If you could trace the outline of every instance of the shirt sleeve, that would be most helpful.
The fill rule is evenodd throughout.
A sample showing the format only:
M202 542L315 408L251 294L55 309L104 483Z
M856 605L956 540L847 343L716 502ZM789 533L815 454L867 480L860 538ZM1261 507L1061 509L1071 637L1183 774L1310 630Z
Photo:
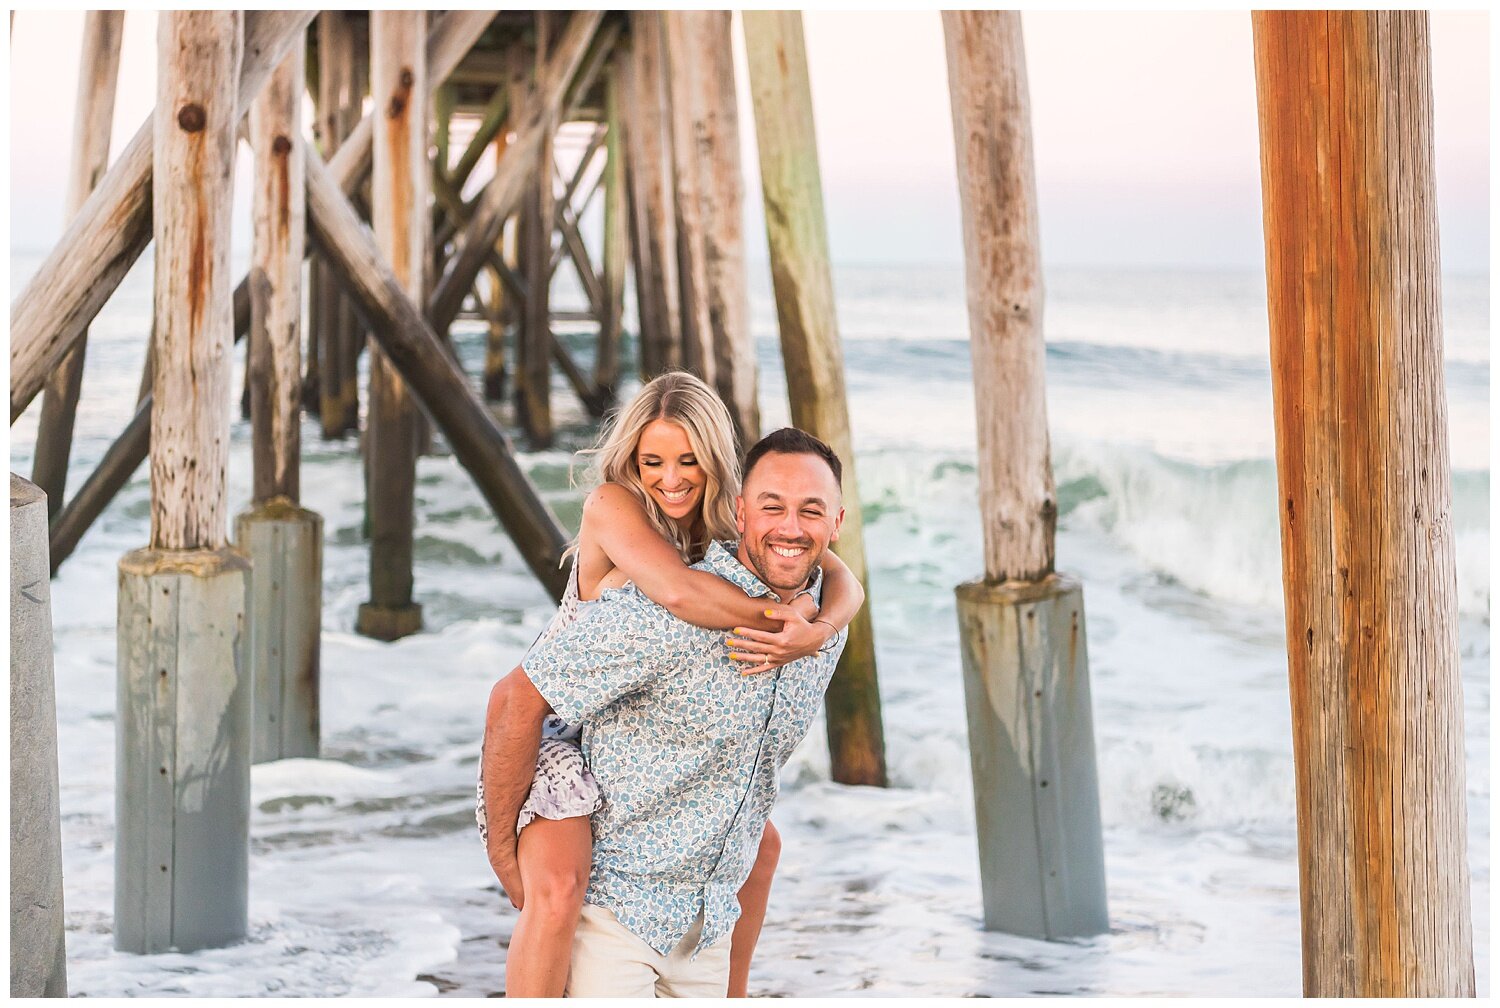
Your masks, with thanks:
M525 673L557 715L574 725L594 716L622 698L650 687L665 669L675 665L673 641L679 636L670 631L671 615L645 600L607 598L583 608L575 622L551 639L532 650L521 662Z

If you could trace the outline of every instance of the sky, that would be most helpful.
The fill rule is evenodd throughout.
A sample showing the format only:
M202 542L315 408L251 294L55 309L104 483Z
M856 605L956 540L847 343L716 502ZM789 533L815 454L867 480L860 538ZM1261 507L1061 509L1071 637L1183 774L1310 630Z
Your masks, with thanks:
M1054 265L1263 269L1258 146L1250 20L1248 12L1027 12L1023 14L1044 262ZM936 12L822 12L808 12L804 19L832 255L837 262L960 262L962 251L941 19ZM18 12L10 52L11 248L48 248L61 231L82 12ZM1444 268L1466 273L1488 270L1490 19L1487 12L1438 12L1431 17L1438 205ZM112 155L120 150L150 111L154 93L154 14L134 11L127 15ZM738 48L747 202L747 254L766 258L743 48ZM248 192L241 187L240 214L248 213ZM248 226L236 228L236 244L247 240Z

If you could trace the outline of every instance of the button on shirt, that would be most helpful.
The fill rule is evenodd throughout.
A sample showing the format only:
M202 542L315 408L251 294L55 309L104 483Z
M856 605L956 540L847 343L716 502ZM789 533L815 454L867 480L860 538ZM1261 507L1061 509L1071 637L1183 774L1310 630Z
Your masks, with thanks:
M701 908L706 919L697 951L729 934L739 913L737 893L749 875L778 787L779 770L810 727L846 639L843 631L825 651L765 673L746 676L729 656L722 631L702 629L681 621L632 586L604 592L599 604L585 606L574 625L526 656L523 670L556 713L570 723L583 723L582 750L605 798L592 820L595 849L586 901L610 909L627 928L664 956L685 937ZM755 596L777 601L772 591L734 557L732 543L713 543L696 569L712 572ZM822 569L814 568L814 591L818 590Z

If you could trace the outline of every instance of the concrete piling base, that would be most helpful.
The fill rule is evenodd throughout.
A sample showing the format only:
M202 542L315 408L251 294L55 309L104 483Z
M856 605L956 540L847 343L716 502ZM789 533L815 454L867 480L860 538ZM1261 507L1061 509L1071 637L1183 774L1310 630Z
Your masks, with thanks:
M971 581L956 588L986 929L1051 940L1101 934L1108 928L1102 838L1081 583L1057 573L1037 583L993 585Z
M67 996L65 957L58 767L50 589L47 497L37 486L11 473L10 542L11 587L10 592L10 817L11 997Z
M250 557L252 565L248 611L252 631L250 666L253 699L252 760L257 763L292 757L316 758L319 754L319 667L322 587L321 572L323 524L320 516L279 497L237 517L236 538L240 550Z
M233 549L168 551L145 549L126 554L119 564L115 944L122 951L141 953L220 947L244 937L247 925L251 699L246 608L251 567L246 557Z

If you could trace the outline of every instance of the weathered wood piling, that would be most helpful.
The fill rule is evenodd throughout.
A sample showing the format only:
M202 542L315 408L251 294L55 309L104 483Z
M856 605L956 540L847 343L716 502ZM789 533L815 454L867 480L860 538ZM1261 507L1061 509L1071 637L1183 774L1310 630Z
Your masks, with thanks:
M115 945L123 951L154 952L221 946L244 936L247 924L250 716L246 613L249 562L229 547L226 491L231 395L230 351L234 337L227 249L244 22L240 11L162 13L158 30L158 85L153 134L152 213L156 254L154 392L151 420L151 542L120 560L118 626L120 671L117 716Z
M1281 11L1254 14L1276 441L1300 856L1304 993L1309 996L1376 997L1472 996L1475 992L1466 825L1464 740L1434 182L1430 50L1425 12Z
M322 519L300 505L300 433L302 402L302 263L305 247L305 156L301 136L301 98L304 86L305 51L297 46L285 59L251 109L249 136L254 157L250 332L248 342L253 450L253 508L236 519L236 541L253 563L248 613L252 632L249 669L253 696L252 758L255 763L290 757L316 757L319 752L319 669L322 581ZM324 368L320 373L326 386L337 370Z
M427 290L429 173L427 155L430 118L424 41L425 17L421 11L373 11L370 16L371 97L376 114L373 151L372 222L377 244L406 295L420 305ZM370 547L370 600L360 606L356 631L383 640L395 640L418 631L422 626L421 606L413 600L414 503L419 411L402 378L376 342L370 346L370 383L367 440Z
M85 14L73 137L73 149L66 199L66 213L71 217L77 213L107 168L124 19L124 11L89 11ZM50 518L62 508L77 406L81 390L87 336L86 329L46 380L34 456L33 479L46 495Z
M1056 505L1046 414L1042 284L1028 89L1020 13L973 11L943 13L964 236L967 291L977 419L979 502L985 562L984 577L956 588L986 928L1047 939L1098 935L1108 929L1102 836L1092 724L1082 584L1054 568Z
M773 283L793 424L825 440L844 461L844 499L847 513L835 551L868 589L862 523L837 324L801 16L796 12L747 11L742 15L757 136ZM884 786L887 782L871 613L869 598L849 628L847 644L826 698L828 736L833 779L841 783Z

